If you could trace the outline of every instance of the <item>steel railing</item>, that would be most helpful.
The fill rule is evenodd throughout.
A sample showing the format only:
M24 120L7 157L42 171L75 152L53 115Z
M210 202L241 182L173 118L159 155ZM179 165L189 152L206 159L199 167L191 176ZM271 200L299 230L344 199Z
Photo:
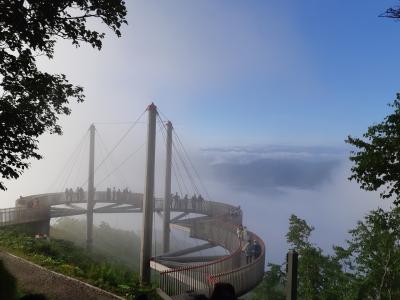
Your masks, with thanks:
M34 207L30 208L22 207L16 207L10 208L0 209L0 226L11 225L26 223L44 220L49 218L49 211L47 207Z
M209 276L212 274L218 274L222 272L231 270L240 265L241 253L241 244L236 234L236 227L232 224L227 223L216 220L209 220L204 222L196 222L191 229L191 237L192 237L216 243L231 251L230 255L208 263L201 263L193 265L160 272L160 288L165 291L169 296L178 295L190 291L195 291L208 293L209 285Z
M256 235L252 232L252 239L257 240L261 247L261 254L251 263L245 265L241 267L227 272L223 272L213 275L209 275L209 289L211 290L215 284L219 282L230 283L235 289L236 295L242 295L246 293L258 285L262 279L264 275L265 259L265 246L262 240Z

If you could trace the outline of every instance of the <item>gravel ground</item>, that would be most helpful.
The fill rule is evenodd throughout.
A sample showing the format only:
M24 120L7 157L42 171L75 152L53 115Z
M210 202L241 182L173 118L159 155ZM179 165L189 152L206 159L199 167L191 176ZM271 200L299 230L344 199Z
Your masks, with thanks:
M17 278L19 287L25 291L31 293L41 293L46 295L52 299L63 300L106 300L125 299L83 282L46 269L28 261L5 252L0 252L0 260L3 260L4 264L9 271Z

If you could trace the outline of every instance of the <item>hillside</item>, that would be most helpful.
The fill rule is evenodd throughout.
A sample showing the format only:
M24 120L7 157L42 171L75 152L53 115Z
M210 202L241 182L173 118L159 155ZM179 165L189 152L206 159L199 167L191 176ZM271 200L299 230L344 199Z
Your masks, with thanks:
M94 243L93 248L94 252L106 257L110 260L118 262L122 264L131 270L137 270L139 265L139 259L140 239L133 231L129 231L113 228L108 224L103 222L98 226L93 226L93 236ZM73 242L76 245L84 248L86 244L86 221L69 218L61 218L51 227L50 234L51 238L61 239Z
M115 232L107 225L103 225L95 229L98 234L108 234L113 237L116 247L112 247L108 244L102 248L104 252L107 250L107 256L100 253L100 250L91 255L83 248L69 241L58 239L52 237L50 240L34 238L19 231L17 227L7 228L0 229L0 252L6 253L10 253L23 258L45 268L77 279L118 295L131 297L136 294L144 293L153 295L153 289L149 288L144 289L139 286L138 275L132 269L128 263L122 263L122 258L119 260L112 259L113 252L120 248L118 253L125 253L125 257L130 248L124 249L124 239L119 239L118 234L124 235L128 233L119 233ZM20 290L31 292L23 286L19 286ZM43 293L49 286L43 285ZM59 230L58 234L61 236L63 231ZM57 225L55 230L57 231L60 225ZM125 242L128 243L128 237Z

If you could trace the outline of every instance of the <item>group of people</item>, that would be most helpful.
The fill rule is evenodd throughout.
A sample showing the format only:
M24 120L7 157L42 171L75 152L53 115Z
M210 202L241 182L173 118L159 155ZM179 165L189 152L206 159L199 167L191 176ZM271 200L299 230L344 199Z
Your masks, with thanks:
M246 263L248 264L260 256L261 252L261 246L257 240L255 238L254 240L248 239L247 243L246 243L242 249L245 255L246 259Z
M172 209L188 211L189 210L203 210L204 198L200 195L194 195L190 197L186 194L182 198L176 192L175 195L171 195L170 208ZM134 201L134 193L127 188L121 189L112 188L108 187L105 194L98 196L102 198L105 196L105 200L109 202L122 202L122 203ZM67 203L69 202L80 201L85 200L85 192L82 187L78 187L75 192L72 188L65 188L65 198ZM234 214L240 213L240 207L231 213Z
M172 197L170 205L171 209L181 210L185 210L186 211L190 209L195 210L202 210L204 201L204 198L200 195L197 196L196 194L189 198L187 194L182 198L177 194L179 193L175 193Z
M77 187L75 191L71 188L66 188L65 191L65 196L66 202L81 201L83 201L85 198L85 192L83 188L81 187Z
M127 188L123 188L122 192L120 188L116 189L114 186L111 190L111 188L107 188L106 191L106 200L112 202L127 202L132 200L133 198L133 192L131 191Z
M129 201L133 199L133 192L132 192L127 188L126 188L121 191L121 189L116 189L114 186L111 190L111 188L107 188L106 190L106 194L105 196L107 201L112 202L125 202ZM85 192L83 188L81 187L77 187L75 191L71 188L66 188L65 190L65 194L66 202L80 201L85 200Z
M253 240L248 232L246 227L241 224L237 227L237 235L241 245L243 245L242 250L244 252L246 259L246 263L248 264L252 262L254 258L255 259L260 256L261 252L261 246L257 240L255 239Z

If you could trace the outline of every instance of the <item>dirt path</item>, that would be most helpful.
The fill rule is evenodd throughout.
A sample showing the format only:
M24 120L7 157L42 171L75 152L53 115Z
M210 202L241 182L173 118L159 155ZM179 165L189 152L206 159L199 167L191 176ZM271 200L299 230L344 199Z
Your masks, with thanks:
M62 300L106 300L125 299L83 282L46 269L28 261L5 252L0 252L0 260L3 260L5 267L18 279L18 284L24 291L34 293L41 293L45 294L53 299Z

